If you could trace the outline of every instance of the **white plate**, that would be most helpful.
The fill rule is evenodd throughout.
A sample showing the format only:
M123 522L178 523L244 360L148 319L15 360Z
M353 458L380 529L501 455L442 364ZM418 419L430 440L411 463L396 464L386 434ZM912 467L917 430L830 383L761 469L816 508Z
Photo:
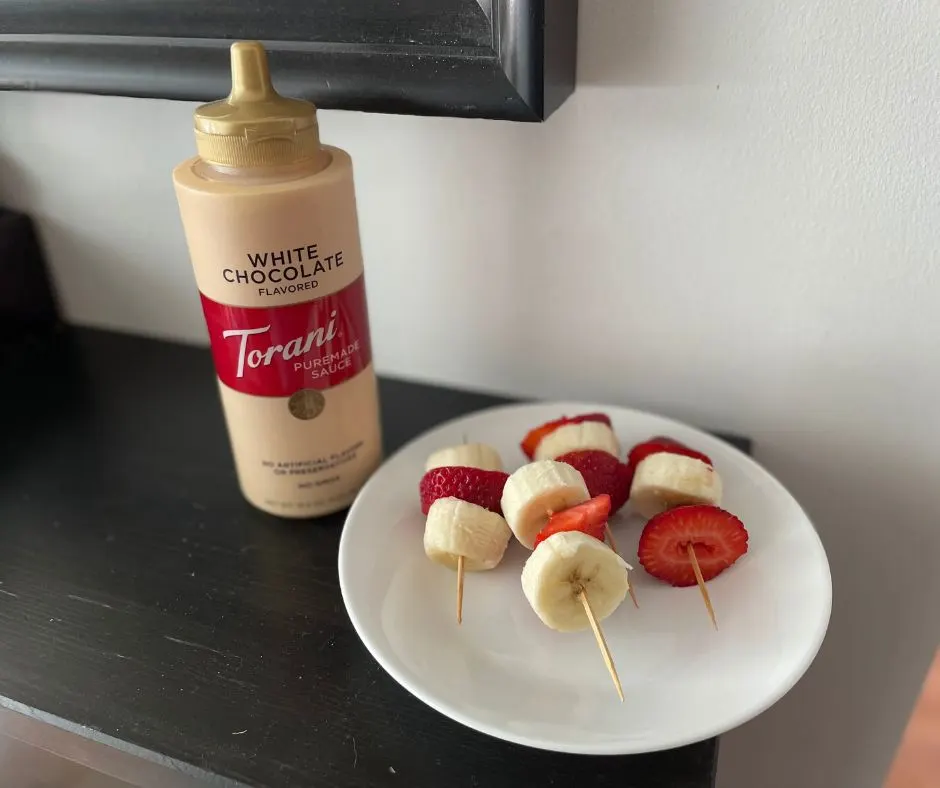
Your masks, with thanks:
M345 604L356 631L372 655L397 682L432 708L473 729L519 744L563 752L591 754L631 754L673 748L721 734L755 717L782 697L807 670L823 641L831 610L831 580L826 554L808 517L781 484L746 455L704 432L665 418L628 409L569 402L515 405L481 411L442 425L415 439L390 458L363 488L348 514L339 550L339 576ZM602 623L627 699L620 704L590 631L566 634L547 629L531 610L521 590L520 571L529 552L513 539L501 565L491 572L467 574L462 626L455 624L455 573L425 558L418 486L428 454L467 439L495 446L509 471L525 463L518 444L528 429L559 416L593 411L608 413L624 450L653 435L666 434L710 455L724 482L723 507L741 517L750 534L749 553L708 585L721 629L712 629L697 588L673 588L647 575L635 558L642 521L626 507L611 523L621 554L634 568L631 577L641 606L638 611L628 600Z

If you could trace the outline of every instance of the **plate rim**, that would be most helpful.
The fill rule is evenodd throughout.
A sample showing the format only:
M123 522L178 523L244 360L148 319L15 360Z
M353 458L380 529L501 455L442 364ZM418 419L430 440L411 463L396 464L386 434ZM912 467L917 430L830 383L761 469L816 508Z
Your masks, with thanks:
M401 688L438 713L476 732L514 744L539 750L578 755L599 756L635 755L666 751L703 742L723 735L760 716L786 696L802 679L817 657L825 640L831 620L833 595L831 568L826 550L814 523L800 503L775 475L752 457L718 435L677 419L651 411L608 403L586 402L567 400L532 400L478 408L432 425L407 441L383 461L382 466L395 460L432 432L442 431L461 421L484 414L548 407L556 407L563 411L581 410L585 412L615 410L643 417L651 417L721 442L747 464L755 466L790 498L809 525L825 569L826 597L824 607L811 642L792 672L755 710L744 715L732 725L724 727L721 731L703 736L679 736L655 746L630 746L631 742L600 742L596 745L567 745L527 736L480 722L447 703L440 702L420 685L403 675L393 661L385 659L349 602L350 584L346 567L349 562L346 526L378 483L379 469L372 475L356 496L348 511L342 527L337 560L340 590L345 609L356 633L371 656Z

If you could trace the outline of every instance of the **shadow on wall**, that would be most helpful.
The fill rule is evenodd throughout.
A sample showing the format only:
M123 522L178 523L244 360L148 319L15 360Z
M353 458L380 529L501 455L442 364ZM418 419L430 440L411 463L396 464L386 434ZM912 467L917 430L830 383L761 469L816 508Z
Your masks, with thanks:
M0 153L0 206L17 210L23 210L23 206L32 205L35 192L28 180L25 171L7 156Z
M171 167L192 150L191 107L188 103L68 94L11 92L0 95L0 150L15 152L18 158L3 165L7 170L18 167L29 172L30 184L14 173L10 185L0 186L0 196L31 215L39 228L68 322L159 335L205 343L205 329L178 216L170 175ZM63 136L49 117L69 116L70 134Z
M835 593L830 627L819 656L796 688L764 715L722 738L721 785L728 788L801 786L815 788L849 785L865 788L880 786L911 709L909 702L929 665L930 655L922 636L936 630L937 582L922 584L935 575L936 549L922 526L924 513L940 511L940 499L928 447L901 441L891 446L883 440L885 425L850 425L833 401L819 402L819 412L795 411L788 418L786 432L762 438L757 457L788 486L813 519L828 551ZM849 385L871 385L861 376ZM818 386L818 372L808 382Z
M70 305L80 305L81 312L76 323L122 330L129 326L151 326L164 324L166 305L179 303L181 299L173 280L168 278L165 271L133 257L134 245L126 243L118 243L113 235L101 232L101 226L77 221L63 221L69 215L55 209L55 195L49 195L53 185L47 185L43 195L26 177L24 171L0 154L0 204L25 212L33 219L48 261L57 292L62 294L60 307L67 322L72 322L75 316ZM144 243L150 229L141 226L137 231ZM193 288L184 293L189 300L197 299ZM135 268L133 276L126 273L129 267Z
M642 0L635 2L600 2L582 1L579 21L579 43L577 76L578 86L586 85L620 87L647 84L656 72L656 48L652 42L658 41L660 46L666 48L665 35L656 31L657 17L655 3Z
M26 213L33 219L48 260L57 260L60 264L49 267L57 292L68 294L68 301L99 304L99 312L104 313L116 311L116 305L133 303L140 298L141 285L131 286L131 277L120 279L109 275L109 271L120 265L119 253L98 234L80 231L77 226L65 226L40 210L39 190L28 180L25 171L8 158L0 154L0 204ZM67 313L69 304L62 302L63 311Z
M819 656L805 677L785 699L756 720L723 737L719 784L724 788L874 788L880 786L940 634L940 584L935 567L940 529L936 414L904 405L928 400L933 378L923 372L927 360L918 353L918 337L887 359L873 349L851 344L852 328L842 326L839 339L808 355L785 381L776 400L747 404L758 457L796 495L816 524L829 555L835 588L831 627ZM612 2L581 0L578 87L717 86L727 78L753 90L770 73L763 69L772 60L785 69L805 55L815 31L799 12L786 20L779 10L746 3ZM775 86L788 88L786 72ZM857 356L846 365L845 349ZM876 317L858 314L859 322Z
M764 32L771 29L771 17L778 13L770 5L724 2L718 4L655 0L581 0L579 23L578 86L594 86L614 88L673 85L715 85L715 81L745 73L751 82L756 76L753 66L767 56L769 46ZM719 47L714 45L715 40L725 40L728 45ZM738 31L747 31L747 35L739 35Z

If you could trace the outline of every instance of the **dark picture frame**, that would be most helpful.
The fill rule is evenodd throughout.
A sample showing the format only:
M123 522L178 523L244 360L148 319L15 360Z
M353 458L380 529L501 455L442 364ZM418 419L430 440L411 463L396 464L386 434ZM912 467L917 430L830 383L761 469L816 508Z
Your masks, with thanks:
M384 113L484 118L536 122L545 120L575 89L578 0L227 0L218 3L189 0L97 0L93 3L64 0L0 0L0 89L53 91L203 101L227 96L230 84L227 48L234 39L260 39L268 50L275 83L280 92L314 101L321 108Z

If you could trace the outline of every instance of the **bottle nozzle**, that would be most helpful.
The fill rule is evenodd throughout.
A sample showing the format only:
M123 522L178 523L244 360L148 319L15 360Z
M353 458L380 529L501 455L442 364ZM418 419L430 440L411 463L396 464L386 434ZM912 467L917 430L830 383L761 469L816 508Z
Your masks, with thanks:
M273 166L308 161L324 162L327 157L320 145L315 106L309 102L279 96L272 83L266 51L259 41L235 41L230 46L232 85L228 98L202 105L195 111L194 120L198 151L203 159L214 164L235 167Z
M231 61L232 85L230 100L234 103L244 101L264 101L277 96L271 81L266 51L258 41L238 41L231 45Z

